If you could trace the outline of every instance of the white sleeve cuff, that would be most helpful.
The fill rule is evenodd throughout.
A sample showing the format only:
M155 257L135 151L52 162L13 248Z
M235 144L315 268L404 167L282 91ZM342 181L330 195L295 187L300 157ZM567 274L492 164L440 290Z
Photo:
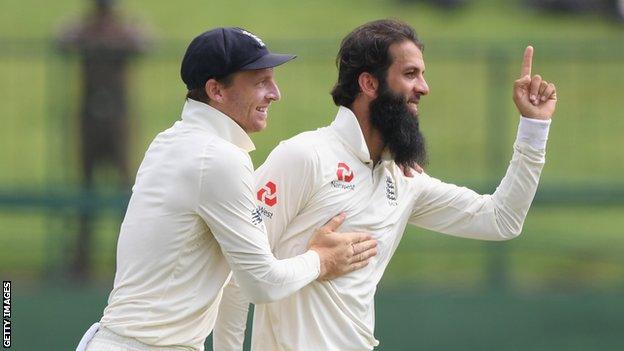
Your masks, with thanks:
M538 150L544 150L546 147L551 119L543 120L528 118L521 116L520 119L517 136L517 142L523 142Z
M320 257L318 253L316 251L312 250L308 250L308 251L300 256L303 259L312 267L316 267L316 276L315 280L320 274Z

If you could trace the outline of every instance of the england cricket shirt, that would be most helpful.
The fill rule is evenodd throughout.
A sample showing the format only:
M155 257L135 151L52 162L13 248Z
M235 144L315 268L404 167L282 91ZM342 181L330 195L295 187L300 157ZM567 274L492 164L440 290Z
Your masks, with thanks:
M303 250L299 256L280 261L271 254L264 225L257 211L253 178L253 167L248 153L254 147L247 135L232 119L208 105L188 99L182 112L182 119L156 137L150 145L140 166L118 240L117 267L113 289L101 320L101 326L120 336L135 339L148 345L174 347L187 350L203 350L205 339L213 329L223 288L232 271L246 296L258 303L277 300L299 289L319 276L319 257L315 252Z
M545 147L550 121L539 121L521 118L512 160L506 174L493 195L480 195L469 189L442 182L423 173L411 178L406 178L386 152L378 164L373 164L356 116L348 109L341 106L331 126L301 134L280 144L256 172L257 190L260 212L266 223L270 244L277 258L287 258L304 252L314 230L342 211L348 215L339 231L370 232L378 242L378 253L366 267L330 281L315 281L281 301L256 306L254 319L252 350L331 351L371 350L379 344L374 335L374 297L377 285L400 241L407 224L457 236L487 240L507 240L519 234L536 190L545 155Z

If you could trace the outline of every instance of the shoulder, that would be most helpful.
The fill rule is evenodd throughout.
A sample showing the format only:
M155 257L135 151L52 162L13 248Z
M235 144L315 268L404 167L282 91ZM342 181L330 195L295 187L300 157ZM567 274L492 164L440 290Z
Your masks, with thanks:
M250 158L247 152L240 148L230 143L219 138L212 138L212 141L202 144L201 159L202 170L210 172L213 174L225 177L230 176L235 177L253 173L253 166Z
M267 163L274 162L287 163L296 166L316 166L319 162L319 155L323 153L325 145L327 145L326 137L323 135L322 130L316 130L301 133L289 139L280 142L276 148L272 150L267 159Z
M438 183L441 183L441 181L431 176L425 172L420 173L413 171L413 177L408 177L403 174L403 170L394 162L392 162L393 173L398 175L399 180L399 184L404 184L402 185L413 192L422 193Z
M250 194L253 188L254 180L253 175L254 169L248 154L243 150L227 142L220 140L214 140L214 142L205 144L199 163L199 180L200 192L218 198L225 196L231 199L237 199L241 197Z

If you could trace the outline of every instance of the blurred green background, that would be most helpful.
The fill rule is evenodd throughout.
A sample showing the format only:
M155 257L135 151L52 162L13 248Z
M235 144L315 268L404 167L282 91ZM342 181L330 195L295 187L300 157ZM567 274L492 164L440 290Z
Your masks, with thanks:
M452 11L421 2L368 0L296 2L274 0L153 2L120 0L117 7L152 36L152 49L132 63L130 75L131 115L131 165L134 173L151 138L178 119L186 91L179 77L179 63L190 38L214 26L242 26L259 35L273 51L297 53L299 58L275 71L283 99L271 107L268 130L252 137L258 149L251 155L257 167L280 140L330 123L336 111L329 94L336 75L334 60L341 38L358 25L377 18L396 17L414 26L425 44L426 76L432 93L421 101L421 124L428 141L431 162L426 172L446 181L473 187L482 192L492 192L505 171L518 122L511 98L511 85L518 75L524 46L535 45L534 72L557 84L559 101L549 140L547 161L537 195L521 237L506 243L486 243L450 237L409 227L382 281L377 295L376 334L382 350L624 350L624 121L621 103L624 86L624 26L599 14L547 13L525 6L526 1L473 0ZM125 208L126 195L115 190L115 173L108 169L100 170L97 191L86 194L80 190L77 111L79 107L80 73L77 57L59 55L53 44L61 26L84 13L92 4L86 0L60 0L52 2L3 0L0 15L0 113L4 121L0 134L0 276L13 282L13 348L17 350L66 350L74 348L86 328L100 317L114 278L116 237ZM90 249L93 265L88 282L76 282L66 277L78 231L77 214L87 208L96 213L94 238Z

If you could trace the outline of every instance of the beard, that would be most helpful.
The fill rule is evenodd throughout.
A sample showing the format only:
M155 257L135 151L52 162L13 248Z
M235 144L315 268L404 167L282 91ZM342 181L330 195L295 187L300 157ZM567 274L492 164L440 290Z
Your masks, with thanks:
M426 147L424 137L419 129L418 113L412 112L408 105L407 99L394 93L383 83L380 88L378 97L370 103L371 125L381 133L382 139L392 155L396 164L403 166L413 167L415 163L425 167L427 160Z

